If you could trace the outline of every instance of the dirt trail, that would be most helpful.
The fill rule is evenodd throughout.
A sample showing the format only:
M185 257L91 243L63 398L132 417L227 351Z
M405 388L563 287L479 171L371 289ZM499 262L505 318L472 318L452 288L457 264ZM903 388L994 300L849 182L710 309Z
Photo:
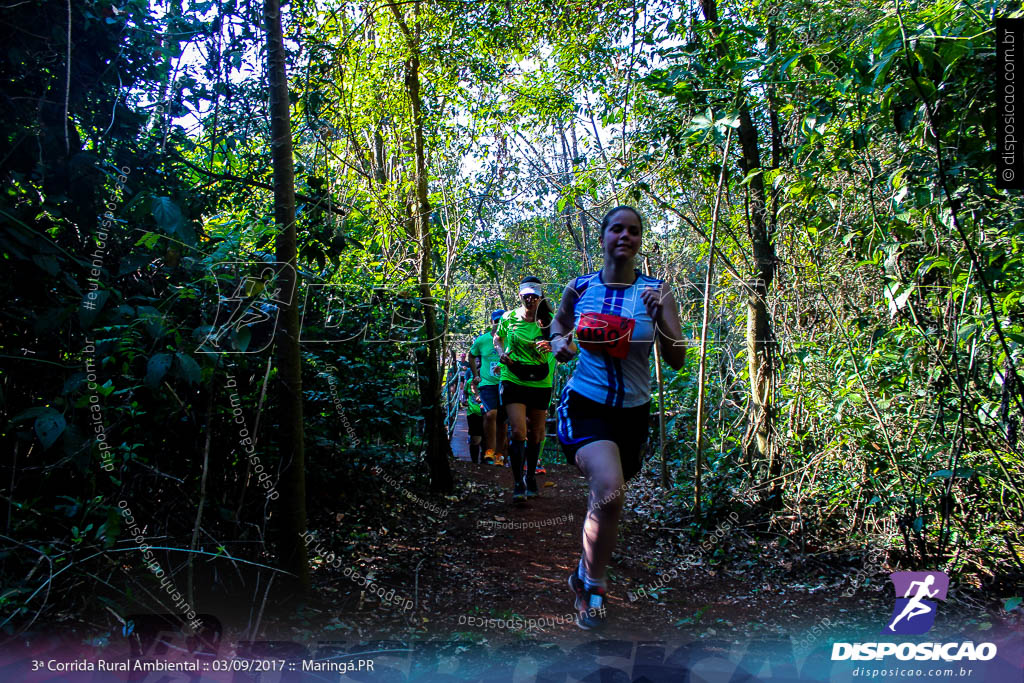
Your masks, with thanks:
M401 527L388 530L364 565L374 567L380 583L414 599L416 608L408 612L389 609L336 573L321 585L334 606L329 610L350 635L382 635L474 640L492 645L531 639L570 645L595 638L572 623L573 597L565 581L579 560L586 503L586 483L575 467L567 466L549 437L549 446L542 458L549 472L539 476L541 497L514 506L511 502L511 473L507 468L470 463L463 416L452 440L457 493L440 501L447 512L440 515L405 503ZM865 567L859 553L822 555L800 554L780 536L753 536L740 524L713 540L710 531L694 541L682 530L659 521L676 510L663 500L652 475L643 472L630 486L616 550L609 568L608 624L599 637L633 641L652 639L695 640L713 638L734 642L763 638L821 639L857 631L876 634L893 604L884 566ZM944 613L945 626L957 630L989 619L982 605L967 600ZM653 585L671 567L679 572L653 594L631 600L629 596ZM542 629L529 629L530 622L545 622ZM703 552L699 545L710 538L714 542Z
M582 528L586 510L586 482L575 467L566 466L560 452L548 445L544 458L549 474L539 476L541 497L516 506L511 503L511 475L509 469L470 463L463 420L452 441L456 475L469 489L452 507L440 543L433 554L439 561L429 579L421 572L421 587L434 598L441 630L480 633L498 641L516 633L492 627L459 625L460 617L504 619L563 621L531 634L546 638L577 640L591 637L565 618L573 612L573 598L565 579L576 566L581 552ZM600 634L608 638L636 639L661 637L670 632L725 636L735 630L773 633L793 626L794 619L809 624L819 617L814 594L769 583L755 586L750 566L730 572L702 567L680 567L679 574L654 596L630 600L630 593L657 582L659 573L677 565L686 553L671 549L675 532L652 528L647 517L639 512L650 496L629 494L617 546L609 571L608 625ZM748 540L734 531L727 534L729 547ZM636 483L639 489L651 489L652 481ZM502 528L517 522L523 528ZM866 607L857 599L857 611Z

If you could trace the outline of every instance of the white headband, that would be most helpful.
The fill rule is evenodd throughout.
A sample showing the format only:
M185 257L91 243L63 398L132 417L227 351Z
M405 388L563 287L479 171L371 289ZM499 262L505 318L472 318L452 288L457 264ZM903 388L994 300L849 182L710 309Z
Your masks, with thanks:
M532 282L526 282L519 285L519 295L522 296L525 294L534 294L540 297L543 296L541 287L538 283Z

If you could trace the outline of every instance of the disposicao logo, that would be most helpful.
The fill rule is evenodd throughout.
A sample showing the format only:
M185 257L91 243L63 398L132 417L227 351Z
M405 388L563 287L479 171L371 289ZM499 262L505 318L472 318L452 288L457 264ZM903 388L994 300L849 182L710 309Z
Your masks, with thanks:
M933 599L945 601L947 594L949 579L944 572L895 572L889 575L895 588L897 597L891 620L881 633L909 635L923 634L930 630L934 624L937 606Z
M947 596L949 577L942 572L894 572L889 576L896 590L896 602L891 615L881 633L885 635L919 635L927 632L933 627L938 604L935 600L944 601ZM985 661L993 659L997 653L996 644L988 642L978 644L969 641L944 643L932 642L917 643L903 642L833 643L831 660L881 660L888 656L895 656L898 660L937 661Z

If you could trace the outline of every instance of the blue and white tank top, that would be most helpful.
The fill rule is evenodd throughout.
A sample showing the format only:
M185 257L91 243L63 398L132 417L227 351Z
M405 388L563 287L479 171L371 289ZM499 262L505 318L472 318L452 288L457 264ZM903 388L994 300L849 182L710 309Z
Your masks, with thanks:
M578 297L574 310L574 332L579 350L578 361L573 374L566 386L564 396L571 390L589 399L612 407L629 408L642 405L650 401L650 370L649 359L654 338L654 325L640 294L648 287L659 289L664 281L637 272L637 280L630 286L609 286L604 283L601 271L577 277L571 285ZM583 337L589 332L593 338L593 325L587 331L587 323L599 318L599 325L607 325L606 320L615 320L616 316L621 319L619 327L632 329L628 334L628 350L624 347L627 339L621 339L603 347L601 341L588 343ZM581 318L587 318L581 328Z

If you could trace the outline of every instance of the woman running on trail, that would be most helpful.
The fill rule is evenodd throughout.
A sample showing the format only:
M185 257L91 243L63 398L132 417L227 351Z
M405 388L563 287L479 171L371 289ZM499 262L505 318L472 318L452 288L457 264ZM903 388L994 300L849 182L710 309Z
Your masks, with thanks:
M557 410L559 439L568 463L575 463L589 483L588 513L583 528L583 552L577 569L568 576L581 629L596 629L605 623L606 569L614 548L624 499L624 483L640 472L647 440L650 403L650 372L649 357L656 333L663 358L674 370L683 367L685 352L677 309L671 290L662 280L640 274L634 265L642 240L642 221L635 208L618 205L602 221L600 235L604 268L568 282L552 326L552 351L562 363L579 354L579 362L564 389ZM571 340L575 332L578 347Z
M540 448L544 440L547 409L550 399L555 363L548 337L553 314L550 304L544 299L540 281L533 276L524 278L520 284L519 292L522 305L502 315L493 339L494 347L502 363L500 389L500 400L511 428L511 436L508 450L513 478L513 502L520 502L539 495L535 475ZM526 468L524 477L524 459Z

